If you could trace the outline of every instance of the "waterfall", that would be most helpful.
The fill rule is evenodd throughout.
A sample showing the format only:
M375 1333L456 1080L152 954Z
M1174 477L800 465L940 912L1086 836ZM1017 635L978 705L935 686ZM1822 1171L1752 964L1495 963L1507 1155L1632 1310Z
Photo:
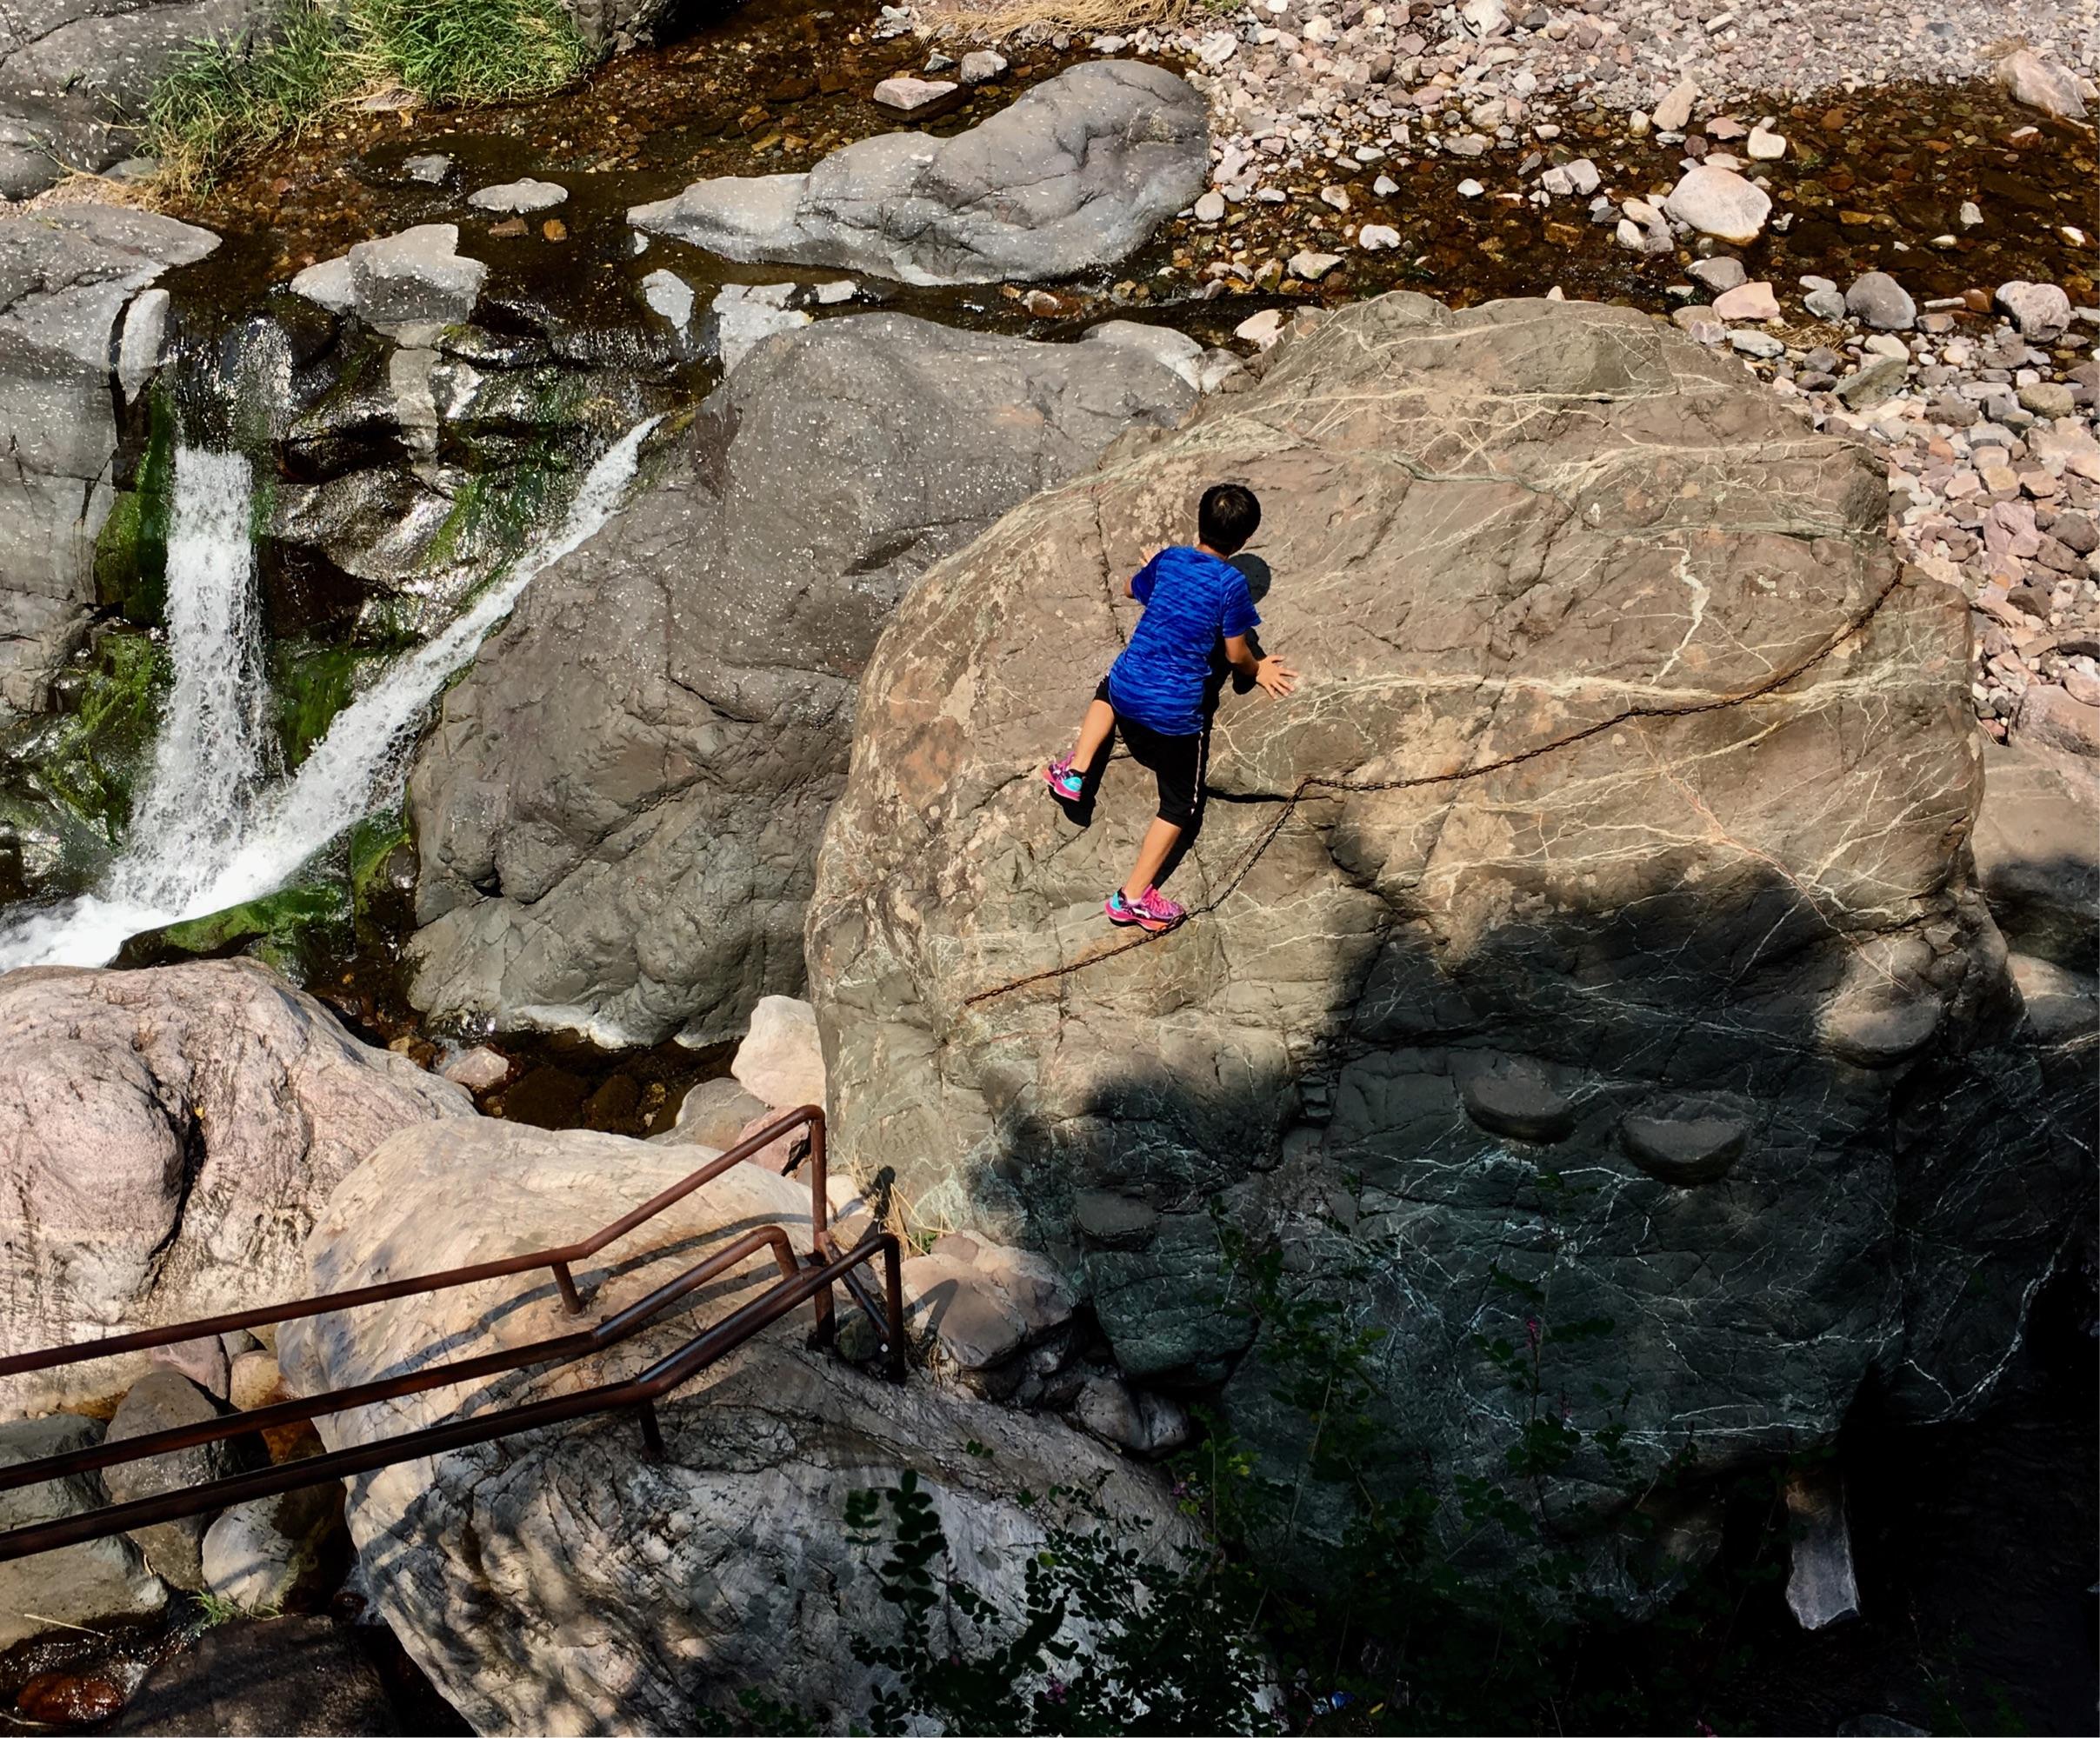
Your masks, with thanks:
M248 463L237 456L180 449L175 469L176 502L169 543L168 618L174 677L150 774L134 813L126 850L109 870L103 889L30 916L0 931L0 971L32 964L104 965L132 934L235 906L277 889L370 809L374 793L398 767L418 718L537 575L582 544L612 515L634 473L640 446L657 418L633 427L590 466L559 532L524 555L443 633L397 661L368 691L343 709L296 773L268 785L261 778L267 695L256 619Z

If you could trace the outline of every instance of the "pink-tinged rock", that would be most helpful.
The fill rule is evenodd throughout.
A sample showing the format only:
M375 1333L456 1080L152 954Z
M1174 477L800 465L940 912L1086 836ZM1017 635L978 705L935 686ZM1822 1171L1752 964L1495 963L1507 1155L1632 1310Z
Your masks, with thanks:
M2062 66L2043 59L2030 49L2022 47L2001 58L1994 74L2017 103L2062 118L2081 121L2087 111L2077 76Z
M783 1110L804 1104L824 1106L826 1087L824 1065L812 1005L796 997L763 996L754 1008L750 1029L732 1062L731 1074L738 1082L767 1104Z
M952 104L961 88L953 81L918 79L906 75L885 79L876 84L871 100L878 107L907 118L925 118Z
M1747 320L1767 321L1780 318L1781 310L1770 283L1763 280L1743 283L1720 295L1712 304L1714 315L1728 322Z

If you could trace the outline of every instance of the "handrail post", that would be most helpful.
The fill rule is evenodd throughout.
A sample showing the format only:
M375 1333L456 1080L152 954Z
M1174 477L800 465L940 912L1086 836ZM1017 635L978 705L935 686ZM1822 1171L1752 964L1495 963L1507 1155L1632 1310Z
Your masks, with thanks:
M886 1291L889 1346L888 1376L894 1382L901 1384L906 1380L907 1366L905 1355L904 1317L901 1276L902 1257L898 1241L894 1233L886 1233L883 1254Z
M583 1312L583 1303L566 1262L556 1262L550 1265L568 1314L578 1315Z
M805 1107L810 1115L809 1129L811 1188L811 1224L814 1251L821 1255L826 1249L829 1228L827 1133L825 1111L820 1107Z

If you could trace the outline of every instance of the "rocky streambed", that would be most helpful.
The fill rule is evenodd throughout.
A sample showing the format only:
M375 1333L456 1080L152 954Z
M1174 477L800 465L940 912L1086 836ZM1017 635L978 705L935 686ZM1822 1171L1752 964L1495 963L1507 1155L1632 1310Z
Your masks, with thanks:
M1 220L0 390L20 430L0 565L5 606L0 1159L12 1178L10 1348L503 1252L624 1208L797 1102L828 1103L841 1221L902 1229L918 1376L901 1397L845 1360L760 1341L664 1410L665 1457L603 1429L385 1472L327 1515L281 1508L97 1547L61 1623L218 1601L323 1612L353 1539L356 1592L477 1728L666 1729L797 1667L817 1718L851 1720L877 1687L848 1643L870 1565L829 1535L851 1492L910 1466L990 1598L1043 1538L1038 1490L1086 1481L1133 1537L1183 1536L1159 1475L1203 1408L1262 1484L1291 1492L1313 1456L1286 1365L1306 1320L1336 1320L1377 1346L1355 1477L1384 1494L1497 1478L1528 1406L1496 1347L1552 1348L1551 1405L1575 1445L1526 1498L1621 1610L1675 1589L1694 1621L1669 1715L1779 1728L2010 1704L2051 1728L2090 1700L2090 1661L2038 1661L2005 1623L1958 1643L1983 1602L2070 1633L2079 1565L1993 1551L1988 1505L1961 1511L1966 1575L1914 1548L1967 1469L2053 1464L2074 1508L2093 1444L2068 1424L2090 1389L2098 640L2090 129L2004 81L1786 83L1755 55L1661 69L1631 15L1265 4L1215 24L1102 39L1038 27L984 50L909 14L760 5L532 106L354 110L172 216L64 198ZM1220 472L1255 483L1265 630L1309 672L1292 703L1223 698L1202 830L1175 876L1190 924L1134 945L1090 914L1141 811L1119 760L1082 827L1043 802L1033 770L1130 623L1112 588ZM126 1368L100 1388L10 1393L23 1442L366 1379L412 1355L429 1323L404 1310ZM593 1282L621 1302L658 1260L810 1205L783 1142ZM563 1374L430 1395L323 1426L332 1447L560 1386ZM1261 1552L1287 1571L1345 1537L1347 1492L1316 1481ZM531 1289L463 1304L450 1336L499 1344L548 1308ZM619 1375L677 1342L682 1322L597 1364ZM332 1645L240 1628L210 1648ZM1594 1654L1650 1688L1640 1641ZM1897 1487L1885 1456L1946 1468Z

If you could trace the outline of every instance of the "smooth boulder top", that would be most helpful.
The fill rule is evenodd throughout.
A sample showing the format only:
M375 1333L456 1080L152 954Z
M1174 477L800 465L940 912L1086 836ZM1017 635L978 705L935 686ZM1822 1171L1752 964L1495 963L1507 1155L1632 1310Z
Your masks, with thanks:
M770 1326L657 1406L667 1452L651 1459L630 1417L593 1418L378 1470L350 1484L347 1513L380 1613L453 1706L484 1733L690 1730L696 1697L736 1719L739 1688L784 1687L830 1731L863 1722L873 1674L854 1660L849 1636L872 1628L881 1605L873 1556L853 1548L839 1522L850 1495L914 1471L938 1504L963 1575L1010 1606L1042 1527L1036 1499L1057 1487L1094 1489L1107 1513L1143 1528L1160 1549L1187 1535L1163 1485L1066 1425L978 1402L917 1373L901 1388L808 1347L809 1310ZM454 1129L408 1131L383 1145L328 1203L308 1248L310 1287L328 1290L564 1242L622 1215L679 1180L699 1162L694 1148L480 1121ZM453 1360L575 1328L543 1273L285 1324L278 1342L287 1380L299 1393L380 1378L441 1345ZM634 1375L778 1282L780 1272L763 1253L748 1259L632 1339L577 1362L403 1397L318 1421L334 1448ZM748 1163L735 1167L622 1239L577 1275L593 1321L633 1302L756 1225L780 1224L801 1252L810 1246L808 1184ZM579 1614L588 1614L589 1646L577 1646Z
M1261 383L1016 510L905 596L863 676L851 772L826 833L807 936L811 983L830 1065L834 1161L863 1179L884 1171L927 1220L1060 1255L1130 1373L1226 1382L1237 1428L1269 1429L1242 1322L1199 1302L1223 1261L1206 1202L1393 1329L1394 1450L1493 1472L1502 1380L1471 1348L1510 1306L1490 1267L1550 1289L1556 1318L1611 1317L1610 1345L1567 1355L1569 1392L1634 1382L1633 1440L1658 1462L1689 1419L1718 1461L1828 1436L1905 1328L1891 1275L1897 1170L1870 1134L1921 1042L1950 1057L2007 1020L2003 958L1961 856L1979 793L1960 594L1902 576L1885 540L1886 481L1865 449L1810 430L1736 365L1632 309L1531 301L1457 310L1399 294L1346 308L1282 344ZM1060 745L1137 615L1118 584L1153 544L1184 535L1203 488L1222 477L1251 484L1265 509L1250 557L1267 645L1305 673L1291 699L1226 694L1213 728L1202 831L1168 887L1196 916L1161 941L1110 930L1098 914L1152 812L1143 769L1114 758L1087 826L1046 800L1033 773ZM1743 1148L1722 1178L1651 1176L1624 1149L1624 1119L1643 1129L1740 1122ZM1159 1215L1143 1247L1090 1238L1072 1201L1109 1191ZM1340 1191L1364 1242L1311 1222L1305 1205ZM1583 1186L1542 1205L1542 1167ZM1940 1348L1913 1340L1904 1355L1929 1370ZM1550 1213L1553 1239L1508 1235ZM2050 1253L2023 1240L2006 1268Z
M630 223L740 261L766 261L864 271L921 286L1052 278L1118 260L1141 244L1160 222L1192 203L1208 183L1208 111L1203 97L1177 75L1138 61L1083 64L1036 86L982 124L944 140L904 131L859 141L834 152L805 174L698 181L674 197L630 210Z
M182 1321L303 1294L297 1247L326 1193L381 1139L409 1123L472 1115L464 1090L351 1037L321 1004L255 962L223 960L130 972L32 968L0 976L0 1355ZM7 1414L115 1401L146 1368L143 1354L10 1380L0 1402Z

